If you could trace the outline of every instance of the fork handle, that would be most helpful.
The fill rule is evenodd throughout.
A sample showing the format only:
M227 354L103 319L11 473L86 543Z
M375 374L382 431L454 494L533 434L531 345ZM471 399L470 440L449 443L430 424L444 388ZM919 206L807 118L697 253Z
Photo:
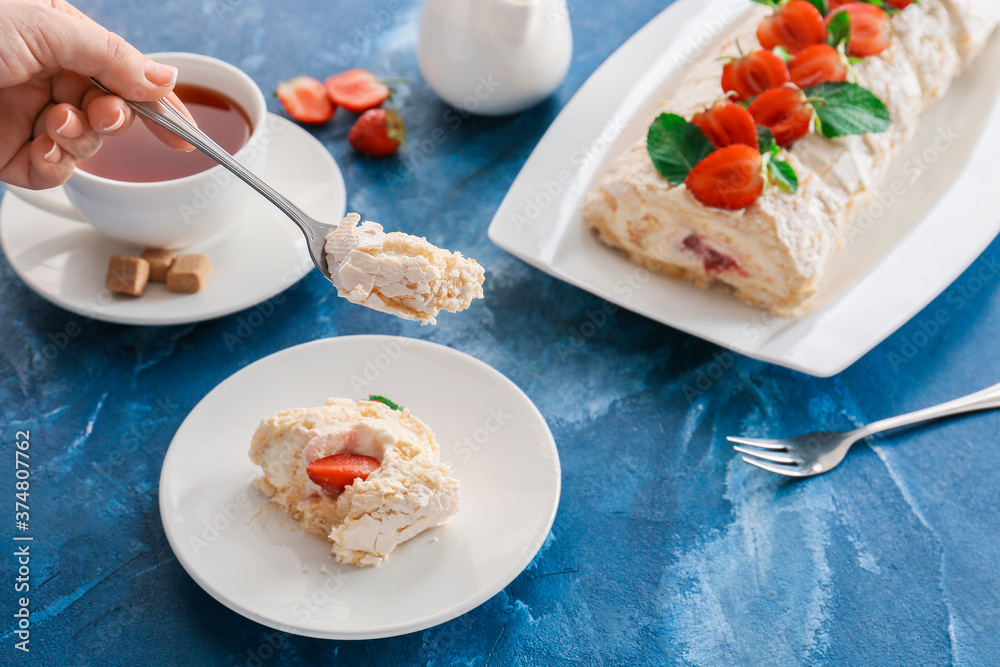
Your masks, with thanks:
M863 438L887 430L943 417L970 412L989 409L1000 408L1000 383L972 394L945 403L906 414L874 422L857 430L858 438Z

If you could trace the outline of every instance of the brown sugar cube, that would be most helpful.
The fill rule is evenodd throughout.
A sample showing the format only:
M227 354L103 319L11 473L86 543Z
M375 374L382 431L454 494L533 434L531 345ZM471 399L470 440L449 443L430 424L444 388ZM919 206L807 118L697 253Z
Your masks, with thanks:
M167 274L166 282L169 290L176 292L194 293L202 289L210 276L211 270L211 265L208 257L202 254L180 254L176 259Z
M146 260L136 257L120 255L112 255L109 262L106 278L106 287L113 292L135 296L139 296L143 294L149 278L150 266Z
M141 258L145 260L149 263L149 282L166 282L167 274L175 259L175 255L170 251L166 249L156 248L146 248L141 254Z

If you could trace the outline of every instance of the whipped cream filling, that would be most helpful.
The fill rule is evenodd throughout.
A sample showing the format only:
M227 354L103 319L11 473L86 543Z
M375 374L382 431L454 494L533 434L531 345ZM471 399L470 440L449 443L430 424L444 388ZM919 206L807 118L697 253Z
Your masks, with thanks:
M475 260L436 247L424 239L399 232L385 233L381 225L367 221L358 225L361 216L351 212L326 238L325 248L330 275L339 295L355 303L411 320L434 324L439 311L457 312L468 308L472 301L483 296L484 269Z

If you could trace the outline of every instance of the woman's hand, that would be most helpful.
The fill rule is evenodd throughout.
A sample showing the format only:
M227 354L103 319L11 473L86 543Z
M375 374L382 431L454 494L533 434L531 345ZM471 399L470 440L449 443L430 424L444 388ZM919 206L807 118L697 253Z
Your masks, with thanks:
M175 68L149 60L119 36L103 28L63 0L0 0L0 180L34 190L54 187L68 180L78 160L92 156L101 146L103 136L124 133L135 117L121 97L139 101L149 101L166 97L183 109L172 91L177 73ZM149 126L168 146L189 151L193 147L156 124ZM90 75L123 97L105 94L89 82Z

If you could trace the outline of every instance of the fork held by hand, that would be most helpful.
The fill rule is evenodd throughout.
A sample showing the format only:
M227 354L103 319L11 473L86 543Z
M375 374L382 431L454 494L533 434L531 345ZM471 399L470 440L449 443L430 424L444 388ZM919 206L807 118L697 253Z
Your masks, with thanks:
M743 461L774 473L795 477L809 477L829 471L841 462L852 445L858 441L876 433L891 429L948 416L1000 407L1000 383L981 391L943 404L903 415L881 420L848 432L815 432L784 439L765 439L734 437L727 437L728 441L735 443L734 449L743 454Z

